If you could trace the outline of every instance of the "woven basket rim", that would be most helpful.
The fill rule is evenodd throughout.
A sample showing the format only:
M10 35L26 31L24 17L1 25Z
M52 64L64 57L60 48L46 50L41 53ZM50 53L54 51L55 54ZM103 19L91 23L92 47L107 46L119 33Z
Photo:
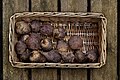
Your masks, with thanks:
M92 17L97 18L101 18L101 19L103 23L103 25L105 29L106 30L107 19L105 17L102 13L85 12L86 13L82 12L23 12L21 13L17 13L13 14L10 18L9 31L9 60L13 67L24 68L41 68L48 67L52 67L56 68L54 67L59 68L99 68L103 66L104 64L105 66L106 60L106 48L105 46L105 51L103 56L102 59L102 63L98 63L100 64L97 66L90 66L92 64L97 64L95 63L86 63L89 64L89 66L84 66L82 66L87 64L85 63L83 64L79 63L75 64L75 63L70 64L69 62L68 65L78 65L78 67L76 66L71 67L73 66L70 67L64 66L61 65L66 65L66 63L63 64L59 63L24 63L24 64L20 62L21 63L17 63L12 60L14 57L12 56L12 52L10 50L11 47L10 44L12 44L10 38L11 40L11 25L13 25L12 23L14 19L15 21L15 18L18 18L22 16L22 17L27 16L31 16L29 17L33 16L37 16L40 15L38 16L43 15L41 16L45 15L43 16L48 16L48 15L52 17L54 16L58 16L60 15L62 16L67 17L65 16L70 17L70 13L71 15L72 13L73 17L84 17L82 18L87 17L94 18ZM45 64L59 64L59 66L51 66L53 65L49 66L35 66L38 64L42 64L40 65ZM23 66L25 64L29 64L29 66ZM105 41L106 39L106 31L105 32ZM30 66L31 65L34 64L36 65ZM60 14L58 15L55 14ZM75 15L76 14L78 15ZM105 45L106 47L106 44ZM20 65L21 64L23 65Z

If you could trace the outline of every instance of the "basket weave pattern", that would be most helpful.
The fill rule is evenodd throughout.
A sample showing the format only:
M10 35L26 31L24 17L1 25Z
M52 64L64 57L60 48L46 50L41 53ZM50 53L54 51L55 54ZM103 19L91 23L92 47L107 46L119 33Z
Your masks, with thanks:
M69 12L65 13L51 12L25 12L23 13L17 13L12 16L11 16L10 20L9 29L9 60L13 67L24 68L41 68L48 67L65 68L99 68L105 64L106 60L106 23L107 25L106 18L100 13L73 13ZM19 62L19 61L16 54L14 47L16 42L17 42L17 35L15 32L15 24L17 21L24 20L24 19L29 22L32 20L40 20L44 22L40 24L48 23L51 24L54 28L59 26L65 28L67 32L67 36L63 39L67 41L70 37L71 36L76 35L81 36L81 37L83 40L83 46L80 50L84 52L89 51L87 50L94 49L96 46L99 50L98 49L100 55L99 60L97 63L27 63ZM52 43L55 44L56 44L53 38Z

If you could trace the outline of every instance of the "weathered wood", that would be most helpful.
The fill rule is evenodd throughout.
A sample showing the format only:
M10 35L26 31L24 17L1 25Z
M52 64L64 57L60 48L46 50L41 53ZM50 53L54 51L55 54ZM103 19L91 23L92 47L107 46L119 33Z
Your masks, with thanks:
M61 80L87 80L87 69L61 69Z
M57 80L57 69L32 69L32 80Z
M118 38L118 43L117 41L118 48L117 46L118 50L118 53L117 51L118 55L117 54L118 58L117 56L118 60L117 58L118 62L117 64L119 69L117 70L118 72L118 80L120 79L120 57L119 59L120 53L120 42L119 44L120 38L120 34L119 36L120 32L120 10L119 5L120 7L120 2L118 2L118 7L117 5L118 9L118 14L117 12L118 16L117 15L118 19L118 22L117 20L118 24L118 30L117 28L118 32L118 36L117 34Z
M1 71L0 76L0 80L3 80L3 74L2 76L3 72L3 60L2 56L3 58L2 47L2 21L3 23L2 18L2 0L0 2L1 5L0 6L1 7L0 10L1 11L0 14L1 21L0 22L1 27L0 28L1 32L0 30L0 48L1 46L0 53L1 51L0 56L1 56L0 61L0 73Z
M32 0L32 5L31 3L32 7L32 11L57 11L57 0Z
M61 0L61 11L71 11L75 12L84 11L82 12L87 11L87 0ZM61 80L87 80L87 69L61 69Z
M87 10L87 0L61 0L61 11L67 11L78 12L83 11L81 12L86 12Z
M9 62L8 59L8 53L9 55L8 48L8 43L9 45L8 40L8 34L9 30L8 32L9 27L8 29L9 25L9 19L12 14L13 16L13 13L17 12L28 11L28 0L3 0L3 79L6 80L28 80L28 71L27 69L23 69L13 68Z
M108 21L107 28L107 61L106 65L99 69L92 69L91 72L91 80L117 80L117 0L91 0L91 11L98 12L103 12L105 15Z
M57 69L49 69L45 68L43 69L32 69L31 73L32 71L32 80L57 80ZM32 0L32 11L57 11L57 0Z

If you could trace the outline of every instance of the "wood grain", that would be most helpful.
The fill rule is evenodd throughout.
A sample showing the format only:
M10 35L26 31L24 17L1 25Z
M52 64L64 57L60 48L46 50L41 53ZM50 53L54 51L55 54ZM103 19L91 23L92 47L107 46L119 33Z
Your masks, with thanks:
M32 7L32 11L57 11L57 0L32 0L32 5L31 3Z
M61 11L65 11L63 12L68 11L77 12L82 11L83 12L87 11L87 0L61 0ZM61 69L61 80L87 80L87 69Z
M32 71L32 80L57 80L57 69L51 69L45 68L43 69L32 69L31 73ZM31 3L32 7L32 11L46 11L44 12L51 11L57 11L57 0L32 0L32 5Z
M87 69L61 69L61 80L87 80Z
M57 69L32 69L32 80L57 80Z
M107 28L107 61L106 65L99 69L92 69L91 72L91 80L117 80L118 76L117 78L117 0L91 0L91 11L97 12L101 12L104 13L108 21Z
M65 11L63 12L67 11L78 12L82 11L80 12L86 12L87 10L87 0L61 0L61 11Z
M28 71L27 69L23 69L13 68L9 62L8 59L9 54L8 47L8 43L9 45L8 40L8 33L9 31L8 32L9 27L8 29L9 25L9 19L12 14L13 16L13 13L17 12L28 11L29 6L28 5L29 1L28 3L28 0L20 0L22 1L16 0L3 0L3 79L6 80L28 80Z

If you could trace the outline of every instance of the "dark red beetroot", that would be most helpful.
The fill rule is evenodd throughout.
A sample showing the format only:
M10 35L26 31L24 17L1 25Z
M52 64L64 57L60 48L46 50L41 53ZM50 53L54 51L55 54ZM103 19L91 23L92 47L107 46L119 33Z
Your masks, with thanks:
M60 39L64 38L66 34L66 32L64 28L60 27L56 28L55 28L53 32L55 38Z
M29 36L27 33L26 35L22 35L20 39L21 41L26 42L26 41Z
M75 60L78 62L85 62L86 60L87 59L85 54L79 50L78 49L75 53Z
M63 62L72 62L70 63L74 62L75 57L72 51L68 52L60 52L61 56L62 56Z
M39 21L35 20L31 22L32 33L33 32L39 32L40 30L40 26L41 26Z
M41 36L39 34L35 33L31 33L29 37L27 38L26 43L29 49L36 50L41 49L40 44Z
M48 62L60 62L61 61L61 57L58 51L56 50L52 50L48 52L41 52L47 59Z
M39 52L41 51L32 51L29 59L30 59L31 62L46 62L46 58Z
M88 54L87 57L89 62L97 62L98 56L98 51L95 47L95 49L90 50L86 53Z
M43 36L41 36L41 33L30 33L30 37L31 36L35 38L38 38L40 42L43 38Z
M23 21L18 21L20 22L16 22L16 28L15 26L16 33L21 34L26 34L30 32L31 30L31 29L28 23L27 23Z
M25 43L21 41L18 41L15 46L16 53L18 54L22 54L26 51L27 47Z
M70 47L72 48L70 49L80 49L83 45L83 40L79 37L81 36L71 36L68 42Z
M20 61L24 62L28 62L29 60L30 52L27 48L27 50L23 52L23 53L19 55L20 57Z
M61 40L59 40L57 44L57 50L62 51L68 51L68 47L69 47L67 43L65 41Z
M46 39L42 39L40 44L41 44L42 49L45 51L50 51L52 48L53 47L52 42L50 38L44 38Z
M53 27L50 25L47 24L45 25L46 24L42 25L42 27L40 29L41 34L45 35L50 36L53 34Z

